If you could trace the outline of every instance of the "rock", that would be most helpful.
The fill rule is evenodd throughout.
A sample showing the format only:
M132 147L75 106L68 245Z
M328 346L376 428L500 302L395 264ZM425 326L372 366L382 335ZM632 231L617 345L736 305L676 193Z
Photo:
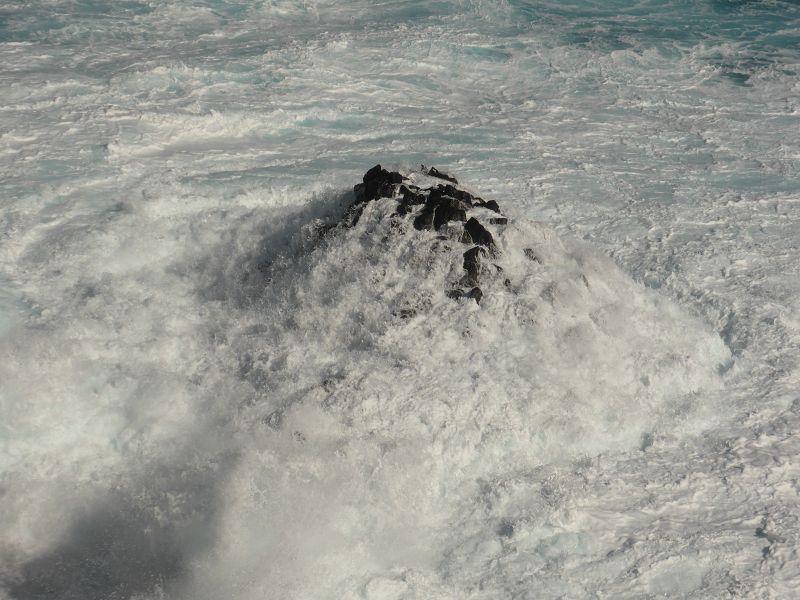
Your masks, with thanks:
M443 225L451 221L467 222L466 211L462 208L459 201L454 199L450 200L443 198L434 209L434 214L433 227L437 230Z
M427 174L430 176L446 180L451 182L458 185L458 181L453 177L436 169L435 167L431 167Z
M420 230L429 230L433 228L434 215L433 211L429 211L423 210L414 220L413 225L415 229Z
M386 178L377 179L377 178L364 184L363 202L368 202L383 197L390 197L394 196L396 190L393 184Z
M413 189L405 185L401 185L400 192L403 196L403 201L410 205L424 204L426 202L426 198L424 194L419 193L419 188L414 187Z
M365 184L375 179L385 177L383 176L388 175L388 171L382 168L381 164L377 164L366 172L362 179Z
M359 183L354 186L353 190L355 195L355 202L360 203L364 201L364 197L365 183Z
M476 206L480 206L484 208L487 208L493 212L500 213L500 205L493 200L483 200L477 197L475 204Z
M500 209L498 204L497 202L493 200L489 200L484 203L483 206L488 209L494 212L500 213Z
M464 279L466 285L474 285L478 283L479 276L481 268L481 257L486 255L486 251L478 245L463 253L463 267L467 274Z
M466 209L460 200L442 195L442 190L438 189L432 189L420 214L415 218L414 225L419 230L432 228L438 230L445 224L452 221L466 222L466 214Z
M501 212L499 206L497 202L493 200L485 201L480 198L473 198L473 205L481 207L486 208L494 212L499 213Z
M365 173L363 177L363 183L357 184L354 188L357 203L365 203L383 197L393 197L396 192L396 185L401 184L404 179L402 175L398 172L390 172L384 169L378 164Z
M494 242L491 233L482 226L478 220L473 217L466 222L465 229L474 243L485 246L489 248L494 248Z
M412 204L403 201L398 204L397 210L395 214L396 214L402 217L412 212Z
M439 186L443 193L443 194L459 200L465 203L470 207L472 206L472 202L473 198L471 194L463 190L458 189L451 185L444 186Z
M483 286L493 281L502 270L499 266L485 263L487 257L494 257L497 251L492 234L474 217L469 217L470 211L476 207L484 208L500 214L499 204L492 200L486 201L457 187L458 183L455 178L432 167L426 171L424 165L421 170L428 175L449 182L422 189L398 172L389 172L378 163L363 175L363 182L354 186L355 200L346 211L341 223L346 227L356 226L367 202L382 198L394 198L397 202L396 211L391 215L394 235L407 235L407 229L402 222L412 214L414 228L418 230L438 231L448 223L456 222L465 223L460 242L472 246L463 253L463 268L466 274L457 282L450 282L458 286L445 292L450 299L471 298L480 304L484 295L483 290L478 285L480 278L484 278ZM453 244L458 244L450 235L438 235L430 250L450 251ZM394 313L405 320L417 313L415 308L405 307ZM489 219L489 223L495 225L507 225L507 217L497 216ZM525 249L526 257L538 261L530 249ZM327 231L327 227L320 232L323 236ZM497 273L488 267L495 266ZM510 281L506 280L506 286L510 286Z
M465 295L469 298L475 299L476 303L480 304L483 294L482 290L478 287L474 287Z

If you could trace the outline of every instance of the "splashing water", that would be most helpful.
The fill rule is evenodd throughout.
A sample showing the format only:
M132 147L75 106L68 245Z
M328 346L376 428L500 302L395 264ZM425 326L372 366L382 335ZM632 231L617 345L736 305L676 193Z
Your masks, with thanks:
M800 582L797 548L798 298L798 6L790 2L329 2L22 2L0 11L0 190L0 597L18 600L136 598L370 598L791 597ZM461 276L459 241L392 225L393 199L373 201L355 227L318 237L315 223L335 221L352 198L346 191L378 160L415 175L419 161L449 170L473 192L498 201L511 222L491 227L502 271L484 286L482 303L447 298L447 284Z

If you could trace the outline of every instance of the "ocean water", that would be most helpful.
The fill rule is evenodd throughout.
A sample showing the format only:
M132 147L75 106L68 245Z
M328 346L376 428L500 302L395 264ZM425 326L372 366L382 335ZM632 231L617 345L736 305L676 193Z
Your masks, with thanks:
M3 600L675 598L795 598L800 581L800 3L780 0L509 1L176 1L13 0L0 7L0 596ZM498 201L512 222L493 231L513 294L489 286L482 304L447 300L440 289L459 253L418 232L391 244L389 200L373 202L355 227L315 243L314 224L337 217L363 173L377 162L418 178L421 162L453 173L468 190Z

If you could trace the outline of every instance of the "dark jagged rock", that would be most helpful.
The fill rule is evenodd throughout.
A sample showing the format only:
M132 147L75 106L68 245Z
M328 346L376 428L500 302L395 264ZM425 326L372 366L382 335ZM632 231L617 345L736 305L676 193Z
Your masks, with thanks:
M400 193L402 194L402 198L398 206L397 214L403 216L410 213L415 205L425 204L426 200L426 196L418 191L420 189L415 186L409 187L405 185L400 185Z
M501 213L499 206L497 202L493 200L485 201L480 198L475 198L473 204L476 206L482 207L497 213Z
M466 208L461 201L455 198L443 195L442 190L437 188L431 190L423 208L420 214L414 221L414 227L420 230L433 228L438 231L443 225L452 221L466 222Z
M387 180L382 180L374 179L367 183L357 184L354 188L356 199L356 203L365 203L381 197L391 197L394 192L393 185Z
M413 225L415 229L420 230L430 230L433 226L434 214L433 210L429 211L423 209L423 210L414 220Z
M465 295L469 298L474 299L479 305L483 297L483 293L480 287L475 286Z
M377 164L366 172L362 180L365 184L369 182L378 178L382 178L388 175L388 171L382 168L381 164Z
M471 207L473 199L472 195L467 192L463 190L458 189L451 185L447 185L445 186L438 186L442 191L444 195L460 200L466 204Z
M413 228L419 231L439 231L448 224L448 230L437 236L438 240L429 247L431 252L450 251L459 238L458 228L463 226L460 236L460 243L471 246L463 254L463 269L465 273L455 285L460 286L445 292L452 299L469 298L480 304L485 295L479 284L484 277L483 286L493 280L503 270L498 266L486 261L497 255L497 249L492 235L476 217L469 214L476 208L484 208L500 214L499 204L492 200L486 201L457 187L458 183L455 178L432 167L423 173L450 182L423 189L413 184L413 175L410 179L397 172L390 172L378 164L365 173L363 181L354 187L355 200L347 210L339 224L345 227L355 227L368 202L383 198L390 198L397 201L397 209L392 215L392 231L397 235L407 230L402 224L405 219L412 218ZM405 319L417 314L415 308L404 307L394 314ZM505 216L489 217L488 222L494 225L505 225L509 222ZM320 229L323 236L335 225L327 225ZM526 248L526 256L538 262L536 257Z
M393 197L396 192L396 185L401 184L404 179L402 175L398 172L390 172L383 168L379 163L364 174L363 179L363 183L354 186L354 190L356 197L356 203L365 203L383 197Z
M453 177L447 174L440 171L434 167L431 167L427 173L430 176L446 180L451 182L457 185L458 181Z
M410 205L423 204L426 202L426 198L424 194L420 193L420 189L415 186L409 187L403 184L400 188L400 192L403 196L403 201Z
M476 219L473 217L466 221L465 230L469 235L472 241L477 244L492 248L494 247L494 242L491 233Z
M467 221L466 212L461 206L460 201L454 199L450 200L443 198L434 209L434 215L433 226L437 231L445 224L452 221L458 221L463 222Z
M493 200L489 200L484 203L484 207L490 210L495 212L500 213L500 209L498 204L497 202Z
M481 257L486 255L486 251L478 245L463 253L463 267L467 274L464 279L465 285L474 285L478 282L481 269Z

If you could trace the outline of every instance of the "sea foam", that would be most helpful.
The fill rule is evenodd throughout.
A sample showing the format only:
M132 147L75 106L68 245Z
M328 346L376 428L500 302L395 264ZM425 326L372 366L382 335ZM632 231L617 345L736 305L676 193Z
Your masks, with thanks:
M478 562L488 548L463 549L469 533L452 529L460 514L479 509L487 484L546 465L564 464L600 453L637 447L665 428L679 428L697 409L698 395L721 387L720 371L731 358L720 338L668 301L632 281L609 260L576 243L566 243L541 223L520 219L504 225L488 225L496 243L495 267L484 276L480 305L470 298L451 299L445 292L464 275L460 223L447 224L438 231L416 231L410 217L398 218L396 198L382 198L366 204L354 227L338 226L322 235L324 220L310 223L289 240L283 253L259 253L235 267L238 274L258 275L260 295L230 338L241 360L239 373L258 391L237 417L253 435L240 452L223 497L218 539L198 563L184 593L193 598L258 598L270 593L289 598L400 598L412 588L447 597L448 587L436 565L462 551ZM501 514L487 504L484 519L499 522ZM414 173L409 179L420 186L432 184L430 178Z

